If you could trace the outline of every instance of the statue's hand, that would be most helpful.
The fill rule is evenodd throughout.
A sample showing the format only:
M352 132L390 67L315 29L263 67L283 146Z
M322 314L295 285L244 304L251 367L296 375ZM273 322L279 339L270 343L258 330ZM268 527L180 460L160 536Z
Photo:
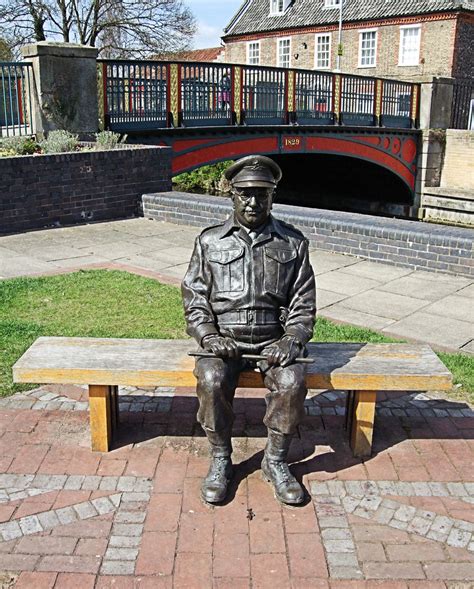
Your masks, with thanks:
M293 362L300 355L302 347L299 341L294 336L286 335L279 340L268 346L262 350L262 355L266 356L267 361L270 366L275 366L279 365L283 367L287 366Z
M202 347L207 351L214 353L217 357L226 358L237 358L240 354L237 345L234 339L213 334L205 337L202 341Z

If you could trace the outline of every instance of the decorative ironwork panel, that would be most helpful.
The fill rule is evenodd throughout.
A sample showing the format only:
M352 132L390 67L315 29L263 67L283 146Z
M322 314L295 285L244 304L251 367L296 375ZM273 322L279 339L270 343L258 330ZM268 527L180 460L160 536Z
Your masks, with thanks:
M104 106L106 125L111 129L149 129L166 126L167 80L166 64L158 62L104 61L103 81L104 89Z
M245 112L245 122L248 124L284 124L286 121L286 106L285 102L286 94L286 88L285 79L287 70L283 69L243 66L243 108Z
M384 89L382 99L382 107L380 124L387 127L408 128L412 127L412 92L416 85L409 83L388 80L384 80ZM417 100L414 107L417 109ZM415 115L414 120L417 118Z
M32 115L32 101L33 85L32 64L25 62L0 62L0 136L30 135L34 133Z
M300 124L313 125L326 124L333 124L335 119L335 114L332 109L333 99L333 75L328 73L304 71L296 71L296 86L295 93L296 103L295 107L296 113L296 121Z
M375 91L375 79L355 76L341 75L341 111L340 118L342 124L361 126L372 126L375 124L374 115Z
M339 124L363 126L416 127L419 107L419 88L417 84L321 71L214 63L113 60L99 60L102 77L101 86L105 127L123 131L136 129L147 130L162 127L197 127L239 125L281 125L298 123L304 125L330 125ZM472 96L472 88L468 87L469 100Z
M451 120L451 128L458 129L465 129L474 130L474 80L470 78L460 79L454 81L453 94L453 104Z
M203 126L228 124L231 116L231 101L232 79L230 66L211 63L186 63L180 65L181 71L181 100L182 120L184 126Z

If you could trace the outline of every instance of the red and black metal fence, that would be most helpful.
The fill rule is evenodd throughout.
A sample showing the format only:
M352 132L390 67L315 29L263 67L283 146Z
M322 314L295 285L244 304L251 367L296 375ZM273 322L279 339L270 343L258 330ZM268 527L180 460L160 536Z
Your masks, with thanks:
M474 80L471 78L467 79L458 79L453 82L453 103L451 117L451 123L450 127L454 129L465 129L474 130Z
M32 65L27 62L0 62L0 136L30 135L35 132L32 126Z
M145 130L164 128L239 125L326 125L379 126L401 128L418 128L420 84L337 73L258 66L212 63L111 60L99 60L99 73L103 92L103 115L105 128L118 131Z

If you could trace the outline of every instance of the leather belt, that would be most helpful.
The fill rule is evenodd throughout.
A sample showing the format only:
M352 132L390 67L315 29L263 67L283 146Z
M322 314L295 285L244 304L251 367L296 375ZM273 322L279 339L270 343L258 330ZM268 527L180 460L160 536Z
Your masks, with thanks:
M284 321L280 311L272 310L252 310L244 309L242 310L230 311L217 315L218 324L223 325L258 325L279 324Z

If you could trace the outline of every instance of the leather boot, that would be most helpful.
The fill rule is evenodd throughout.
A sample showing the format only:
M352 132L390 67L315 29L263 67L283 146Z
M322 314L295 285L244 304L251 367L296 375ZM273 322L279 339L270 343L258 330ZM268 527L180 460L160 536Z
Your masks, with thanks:
M233 471L231 459L232 448L231 441L231 430L229 428L219 432L205 431L211 447L211 463L208 473L201 486L201 495L203 500L209 503L218 503L223 501L227 495L228 485L232 477Z
M296 479L290 472L287 462L287 458L292 436L291 434L284 434L268 429L268 438L263 460L261 466L264 478L273 485L276 498L283 503L293 505L301 504L304 500L304 492L301 486Z

